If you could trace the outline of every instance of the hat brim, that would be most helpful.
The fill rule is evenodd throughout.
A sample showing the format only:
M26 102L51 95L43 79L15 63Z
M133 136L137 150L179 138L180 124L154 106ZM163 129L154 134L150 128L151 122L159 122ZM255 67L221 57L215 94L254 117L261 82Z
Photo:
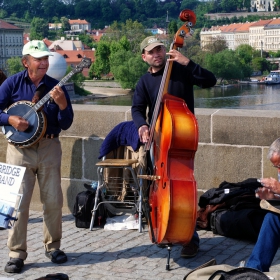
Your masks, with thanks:
M41 52L27 53L33 57L38 58L39 58L47 56L52 56L54 55L50 52L46 51L41 51Z
M154 48L158 46L161 46L165 44L158 42L154 42L156 43L153 43L144 48L144 50L149 51L150 51Z

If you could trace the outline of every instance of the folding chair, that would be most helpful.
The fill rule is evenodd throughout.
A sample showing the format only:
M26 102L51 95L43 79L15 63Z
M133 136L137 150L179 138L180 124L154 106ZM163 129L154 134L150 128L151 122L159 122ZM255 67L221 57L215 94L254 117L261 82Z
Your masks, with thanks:
M96 212L100 204L104 204L110 213L117 215L130 214L134 215L138 223L138 228L139 232L142 232L142 185L140 185L137 178L136 169L138 163L138 159L110 158L103 157L103 159L96 164L97 168L98 182L95 199L94 207L92 211L92 216L90 226L90 230L92 230L95 218ZM99 201L100 193L101 192L102 201ZM125 147L119 147L122 149L128 149Z

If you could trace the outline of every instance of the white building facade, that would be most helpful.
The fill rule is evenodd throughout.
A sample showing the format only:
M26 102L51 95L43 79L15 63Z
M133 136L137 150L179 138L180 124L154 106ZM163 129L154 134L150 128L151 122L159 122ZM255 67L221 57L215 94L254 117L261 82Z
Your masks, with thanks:
M222 26L218 26L207 29L206 28L202 29L200 33L201 46L202 50L208 44L218 39L219 38L225 40L227 45L229 49L235 50L239 46L243 44L247 44L258 50L269 51L276 51L280 50L280 19L273 19L269 20L260 20L256 22L248 23L233 24Z
M251 11L253 12L255 8L258 11L256 12L261 12L274 11L274 8L276 4L276 2L272 0L252 0L251 3Z

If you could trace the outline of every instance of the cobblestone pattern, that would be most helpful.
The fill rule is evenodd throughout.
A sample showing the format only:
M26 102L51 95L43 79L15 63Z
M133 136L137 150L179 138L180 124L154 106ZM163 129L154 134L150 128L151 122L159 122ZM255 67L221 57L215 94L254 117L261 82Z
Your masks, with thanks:
M68 255L68 262L60 265L55 264L45 257L42 241L42 213L32 211L30 215L30 219L28 227L28 257L25 263L23 270L20 274L9 274L4 272L4 267L8 260L8 250L6 244L7 240L8 230L0 230L0 260L1 264L0 275L0 279L20 279L31 280L53 273L64 273L68 275L70 280L91 279L117 280L130 279L148 280L178 279L182 280L187 273L192 269L197 267L215 257L217 264L226 264L237 266L241 260L247 259L254 245L253 243L233 239L215 235L210 231L198 231L201 239L200 250L196 257L189 259L180 258L180 254L181 246L173 246L171 251L170 268L170 272L165 269L167 261L167 249L162 249L151 243L146 226L142 234L136 230L120 231L106 231L101 228L94 228L92 232L87 229L80 229L75 227L74 220L72 215L67 215L63 216L63 237L61 249ZM280 252L278 251L273 264L271 271L280 271Z

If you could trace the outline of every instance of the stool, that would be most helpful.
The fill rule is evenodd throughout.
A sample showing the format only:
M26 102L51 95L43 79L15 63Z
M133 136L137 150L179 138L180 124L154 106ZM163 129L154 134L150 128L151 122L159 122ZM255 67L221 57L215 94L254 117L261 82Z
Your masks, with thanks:
M95 215L99 205L103 203L108 210L118 214L120 212L125 213L131 213L136 215L138 220L139 228L139 232L142 232L142 186L138 182L137 176L133 167L133 165L138 163L138 160L132 159L105 159L95 164L97 165L98 184L95 197L94 209L93 207L90 226L90 230L92 230L95 218ZM132 177L131 181L125 184L130 185L134 195L134 201L122 199L116 200L112 200L112 194L110 197L109 192L108 185L105 180L104 175L104 171L106 168L115 169L122 169L124 174L124 170L129 170ZM128 179L123 177L108 177L108 181L112 180L114 185L113 189L119 193L123 192L118 185L120 185L123 189L123 182ZM99 203L99 192L101 192L102 197L102 201Z

